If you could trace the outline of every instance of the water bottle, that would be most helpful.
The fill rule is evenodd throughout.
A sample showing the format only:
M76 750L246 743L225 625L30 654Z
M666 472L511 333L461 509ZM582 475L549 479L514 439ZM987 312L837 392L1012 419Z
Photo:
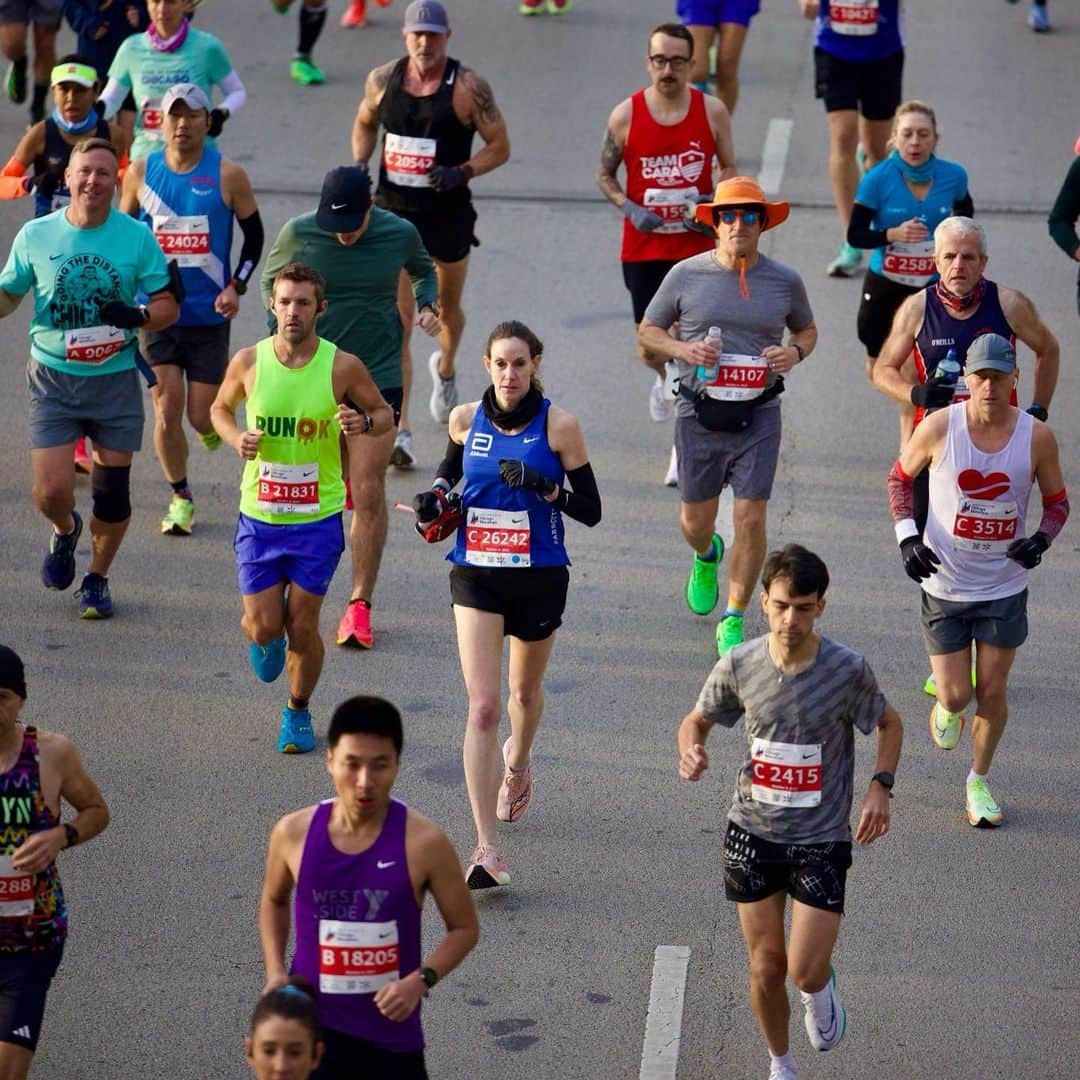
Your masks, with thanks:
M958 360L955 348L950 348L945 357L937 366L934 378L943 383L950 384L955 389L962 371L961 366Z
M703 343L716 349L718 353L722 350L723 344L722 329L717 326L710 326ZM719 358L712 366L698 365L697 375L700 380L707 382L711 382L717 378L719 367Z

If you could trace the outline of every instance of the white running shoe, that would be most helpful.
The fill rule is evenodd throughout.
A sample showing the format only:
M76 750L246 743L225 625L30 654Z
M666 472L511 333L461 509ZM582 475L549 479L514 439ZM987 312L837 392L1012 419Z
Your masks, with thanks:
M398 469L408 471L413 470L418 462L414 452L412 436L410 430L400 428L396 436L389 463Z
M458 403L458 393L454 374L445 380L438 371L441 354L441 350L436 350L430 355L428 364L433 383L432 391L429 403L429 410L432 417L437 423L443 424L447 423L451 411Z
M678 488L678 482L677 453L674 444L671 449L668 466L664 481L665 486L672 488Z
M661 423L671 420L674 415L674 402L666 395L664 379L661 375L657 374L653 385L650 390L648 404L650 417L654 422Z
M832 1049L842 1038L846 1030L846 1011L837 998L835 987L835 972L831 971L826 987L829 991L829 1006L826 1015L820 1017L815 1014L813 994L801 992L801 998L805 1010L804 1023L811 1045L820 1052Z
M797 1080L797 1074L794 1069L781 1061L773 1061L771 1067L768 1080Z

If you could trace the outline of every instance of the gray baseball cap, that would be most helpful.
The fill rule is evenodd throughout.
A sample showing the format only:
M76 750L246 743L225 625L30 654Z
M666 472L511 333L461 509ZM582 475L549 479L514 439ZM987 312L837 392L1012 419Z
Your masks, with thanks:
M995 333L985 333L976 338L967 351L964 367L965 374L988 369L1012 374L1016 367L1016 353L1012 344L1004 337Z
M167 115L175 103L182 100L188 107L194 110L204 110L209 113L212 107L206 95L201 88L192 83L179 83L170 87L163 97L162 104L162 112Z
M437 0L413 0L406 9L404 19L403 29L407 32L427 32L443 34L448 32L449 28L448 17L444 6Z

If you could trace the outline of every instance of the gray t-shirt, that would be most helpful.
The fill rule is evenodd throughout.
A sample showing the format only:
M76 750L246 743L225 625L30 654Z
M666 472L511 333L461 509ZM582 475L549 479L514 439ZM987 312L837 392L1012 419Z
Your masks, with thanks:
M696 708L704 718L729 728L743 717L750 753L740 769L729 819L765 841L806 844L849 840L854 768L853 727L868 735L881 721L887 706L869 666L861 655L822 636L817 656L808 668L794 676L782 675L769 656L766 635L736 647L718 661L701 691Z
M746 272L749 299L739 294L739 272L720 266L710 251L677 262L667 274L645 311L645 317L665 329L678 322L680 341L704 340L710 326L719 326L723 331L723 352L757 357L766 346L782 344L785 327L794 332L802 331L814 321L803 280L795 270L759 253L757 263ZM694 367L679 361L680 377L687 389L697 385ZM676 403L678 416L693 416L693 403L680 396ZM774 384L776 376L770 374L766 385Z

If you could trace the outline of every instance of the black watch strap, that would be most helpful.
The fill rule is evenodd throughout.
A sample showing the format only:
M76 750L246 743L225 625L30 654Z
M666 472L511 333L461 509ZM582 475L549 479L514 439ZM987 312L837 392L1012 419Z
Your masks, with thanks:
M79 834L75 827L69 823L65 823L63 827L65 831L66 839L65 847L69 848L77 845L80 840Z
M434 988L439 981L439 977L436 971L430 967L425 966L420 968L420 975L422 980L429 990Z
M871 778L872 781L876 781L889 792L891 798L892 796L892 791L895 781L894 774L887 772L881 771L875 773Z

